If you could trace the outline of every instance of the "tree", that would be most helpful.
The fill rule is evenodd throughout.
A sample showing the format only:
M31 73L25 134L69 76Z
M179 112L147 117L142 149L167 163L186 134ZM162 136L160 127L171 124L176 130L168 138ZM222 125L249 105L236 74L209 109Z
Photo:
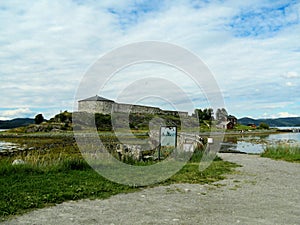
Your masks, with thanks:
M259 126L260 129L269 129L269 125L267 123L261 122Z
M225 108L221 108L223 109L217 109L216 114L216 119L218 122L227 121L228 114Z
M203 121L202 116L203 113L201 109L195 109L194 112L196 118L198 118L200 123L204 122Z
M72 113L68 112L69 111L65 111L60 113L56 115L55 116L55 117L50 119L50 122L63 123L72 123Z
M42 114L37 114L35 117L35 124L41 124L44 120L44 118Z
M205 120L209 121L213 120L213 109L211 108L207 108L209 109L204 109L203 112L203 120Z
M206 109L208 108L204 109L203 111L200 109L195 109L195 114L198 118L200 123L203 123L203 121L209 121L213 120L213 109L211 108Z

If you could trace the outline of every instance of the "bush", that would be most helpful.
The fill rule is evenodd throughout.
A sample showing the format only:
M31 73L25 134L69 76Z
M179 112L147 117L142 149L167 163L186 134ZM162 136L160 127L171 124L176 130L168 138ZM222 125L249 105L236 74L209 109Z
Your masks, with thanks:
M35 124L41 124L44 120L44 118L42 114L37 114L35 117Z
M65 111L60 113L56 115L55 116L55 117L50 119L50 122L63 123L71 123L72 121L72 113L68 112L69 111Z
M65 159L61 162L59 163L58 168L59 171L79 170L87 170L91 168L88 163L84 160L79 158L74 158L70 159Z
M269 125L263 122L261 124L260 122L259 129L269 129Z

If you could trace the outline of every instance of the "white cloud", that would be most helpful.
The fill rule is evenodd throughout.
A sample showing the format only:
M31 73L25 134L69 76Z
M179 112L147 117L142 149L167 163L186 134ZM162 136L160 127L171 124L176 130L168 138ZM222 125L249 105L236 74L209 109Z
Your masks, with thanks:
M33 113L29 108L17 108L19 109L15 109L0 111L1 118L0 116L1 121L2 120L8 120L14 118L22 118L27 117Z
M265 112L260 116L256 117L257 118L269 118L273 119L278 118L296 117L300 117L300 114L293 113L287 112L279 112L275 113Z
M288 72L287 73L283 75L283 77L288 79L293 78L298 78L299 76L300 75L296 72L292 71Z
M292 104L300 101L300 92L296 91L300 84L298 80L299 76L300 29L299 22L299 4L289 4L285 10L286 18L280 11L280 7L285 5L279 2L275 4L271 1L213 1L204 3L193 1L167 1L163 2L149 1L115 1L84 1L76 3L76 1L27 1L22 4L11 1L1 2L0 25L0 92L6 94L1 97L1 108L42 108L47 112L63 109L71 110L73 106L72 101L79 82L86 68L101 55L114 48L136 41L153 40L166 41L180 45L199 55L208 65L215 75L216 79L225 95L228 111L239 116L252 114L256 117L262 114L267 107L271 110L279 110L281 102L293 102L286 105L288 111ZM262 31L254 30L259 35L237 35L246 32L258 21ZM243 18L246 12L254 20L246 23L238 22L236 18ZM113 92L126 83L122 80L108 88ZM193 98L197 98L198 93L195 88L190 88L188 93L194 93ZM262 10L269 10L264 12L264 21L261 20ZM267 25L271 25L273 31L269 33Z
M280 112L275 116L279 118L282 117L297 117L300 115L295 114L291 114L288 112Z
M298 114L292 114L288 112L278 112L280 113L273 114L267 117L268 118L279 118L294 117L299 117L300 115Z

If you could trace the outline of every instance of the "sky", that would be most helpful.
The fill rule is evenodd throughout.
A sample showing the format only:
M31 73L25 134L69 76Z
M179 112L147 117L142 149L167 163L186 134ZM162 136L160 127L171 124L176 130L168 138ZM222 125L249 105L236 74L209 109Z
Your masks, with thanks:
M0 89L1 93L0 120L24 117L33 117L40 112L48 119L63 110L73 111L77 101L75 97L81 81L92 65L104 55L122 46L143 41L159 41L173 44L188 50L199 57L207 66L214 76L224 100L228 113L237 117L268 118L300 116L300 2L296 0L206 0L202 1L192 0L146 1L140 0L100 1L86 0L12 1L0 1ZM205 98L205 94L190 80L185 79L185 73L166 65L146 63L142 65L134 65L118 72L97 94L102 94L106 98L116 100L120 91L129 87L135 82L151 77L163 78L176 83L190 98L195 108L205 108L210 106ZM172 102L167 104L145 98L138 103L157 105L162 108L169 109ZM151 87L162 89L159 85L161 80L157 78L157 83L152 79ZM143 89L137 89L135 94L143 96ZM178 94L176 101L182 102L181 96Z

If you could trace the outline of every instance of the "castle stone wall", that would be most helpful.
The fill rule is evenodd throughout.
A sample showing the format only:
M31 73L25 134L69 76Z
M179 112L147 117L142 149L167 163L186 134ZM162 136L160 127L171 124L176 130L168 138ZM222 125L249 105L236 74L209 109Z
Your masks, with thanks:
M95 113L110 114L112 110L113 104L115 104L114 102L98 101L80 101L78 105L78 111L84 111L90 113Z
M140 105L134 105L128 104L118 103L111 101L88 101L82 100L78 102L78 111L84 111L90 113L96 113L109 114L118 112L125 113L135 113L156 114L162 114L173 115L188 116L187 112L167 111L161 110L160 108Z

